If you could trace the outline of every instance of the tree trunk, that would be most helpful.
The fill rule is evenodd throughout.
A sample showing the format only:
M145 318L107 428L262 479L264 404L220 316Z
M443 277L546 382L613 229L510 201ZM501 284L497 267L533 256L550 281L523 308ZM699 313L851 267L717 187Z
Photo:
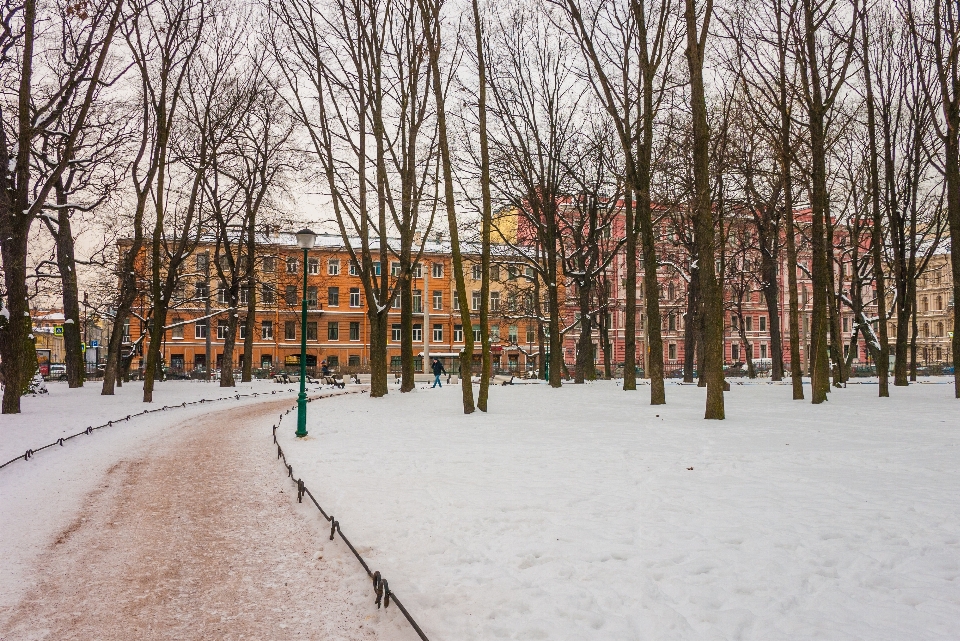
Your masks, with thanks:
M481 168L480 180L481 186L481 291L480 325L481 335L481 377L477 405L481 411L486 412L488 408L488 401L491 365L489 316L490 262L492 214L492 201L490 183L489 143L487 129L486 64L478 0L472 0L472 7L474 20L476 48L478 67L478 115Z
M690 92L693 127L693 158L695 193L694 225L703 305L704 339L704 361L702 365L707 384L707 395L704 419L725 419L723 368L723 292L716 273L714 219L711 203L709 153L710 138L703 80L704 47L712 11L712 2L708 0L705 12L702 33L699 38L694 0L685 0L686 54L690 75Z
M61 282L64 319L63 332L66 370L69 389L83 386L85 370L80 323L80 306L73 238L66 194L62 186L62 181L58 181L55 189L58 208L58 228L55 235L56 247L56 256Z
M578 299L580 310L580 333L578 338L574 377L574 382L578 384L584 383L589 369L593 368L592 322L590 311L590 287L580 284L578 288Z
M694 368L697 345L697 336L700 323L699 312L699 301L700 297L698 269L691 269L687 298L687 309L684 324L684 355L683 378L684 383L694 383Z
M256 328L256 315L257 301L256 280L252 272L248 284L248 297L246 315L244 320L245 334L243 341L243 359L241 377L241 382L251 382L254 357L253 350ZM252 250L248 244L248 265L252 265L256 247Z
M233 287L230 293L231 307L228 311L227 318L227 334L224 339L223 344L222 362L219 387L234 387L234 354L236 342L236 333L238 325L237 310L237 288Z
M625 279L624 283L625 297L624 324L624 353L623 390L628 391L636 390L636 381L637 369L636 365L637 291L637 234L634 233L636 225L634 213L634 192L629 184L625 191L625 244L623 256L625 271Z
M399 284L401 308L401 393L413 391L416 385L415 378L413 336L413 303L412 268L409 257L404 261L401 255L401 283ZM427 292L423 292L421 296L421 305L427 304ZM424 362L424 371L429 371L429 363ZM423 327L424 337L429 328ZM428 269L429 265L425 265L420 269Z
M371 375L370 398L378 398L387 395L388 391L387 337L388 321L386 310L382 313L377 313L376 309L370 308L367 315L370 326L370 369Z

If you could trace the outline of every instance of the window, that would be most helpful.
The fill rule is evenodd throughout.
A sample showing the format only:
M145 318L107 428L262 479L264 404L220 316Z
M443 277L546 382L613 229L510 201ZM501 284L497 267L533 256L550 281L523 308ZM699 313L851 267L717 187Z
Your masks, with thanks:
M350 294L349 307L361 307L360 292L360 288L350 288Z
M535 275L535 272L533 267L527 266L525 269L525 276L530 279L534 279Z
M199 299L204 300L209 296L209 289L207 283L203 282L197 282L195 289L195 297Z
M360 367L360 355L348 355L348 367Z
M928 298L925 296L921 298L921 311L926 312L930 311L929 310L929 305Z
M274 273L276 269L276 261L274 257L270 256L271 257L264 257L262 260L262 271L265 273Z
M472 279L476 281L482 280L482 266L477 264L472 265Z
M748 316L744 318L744 325L745 325L744 329L749 332L754 330L753 329L753 318L752 316Z
M360 322L349 322L349 341L360 341Z
M335 321L330 321L332 322L328 322L328 340L333 341L339 340L339 323Z
M328 287L328 307L339 307L339 287Z
M396 261L391 261L391 276L395 278L399 278L401 274L401 267L400 263Z
M935 310L939 311L943 309L943 298L940 294L936 298L936 305ZM937 277L939 280L939 274L938 272Z
M308 273L312 275L319 274L319 267L320 263L319 258L308 258Z
M518 270L516 266L511 264L507 266L507 278L511 281L516 280L518 274Z
M842 331L845 332L849 332L850 319L846 316L842 316Z
M182 322L182 318L176 318L176 316L173 320L172 335L172 339L183 339L184 335Z
M299 263L297 259L289 256L286 260L286 273L294 274L298 272L298 267Z
M760 358L767 358L767 344L763 343L760 346ZM849 345L844 345L845 349L845 356L848 354Z
M273 340L273 321L261 321L261 340Z
M673 283L669 283L667 289L667 296L668 300L674 300L675 298L675 287Z
M318 308L318 288L314 286L307 288L307 303L309 308Z
M926 321L922 325L921 335L924 339L929 337L929 325Z
M240 288L240 304L246 305L249 301L249 286L244 286Z
M491 281L500 281L500 272L499 265L490 265L490 277Z
M414 324L413 327L412 338L413 342L422 342L423 338L422 325L420 324Z
M944 326L943 322L938 322L937 325L937 332L935 336L940 337L944 336ZM938 358L939 360L939 355Z
M339 357L336 355L328 355L326 358L328 365L331 369L339 368Z
M472 291L471 310L474 311L478 311L481 305L481 292L477 291Z
M296 321L285 321L284 326L284 340L289 341L296 341Z
M375 261L372 263L373 269L373 274L377 276L381 276L381 266L380 261Z
M225 282L220 281L218 289L218 302L221 304L228 304L229 296L229 291L227 286Z
M307 323L306 330L307 328L307 340L311 340L316 341L318 337L318 322L312 321Z
M416 289L412 291L413 301L413 313L422 313L422 293L420 289Z
M195 339L205 339L207 336L207 320L195 323ZM124 339L129 340L129 333L127 330L127 335Z
M209 252L205 252L196 255L196 270L199 272L206 272L209 266Z
M355 260L351 260L349 268L349 276L358 276L360 273L360 269L359 265Z
M298 300L298 290L297 286L293 285L287 285L285 288L285 294L284 299L286 305L293 306L297 304Z
M477 328L476 325L473 330L474 338L474 342L476 343L480 343L481 341L481 331L478 326Z
M443 341L443 324L434 324L433 327L432 341L438 343Z
M271 305L275 303L275 297L276 292L273 286L268 284L262 284L262 294L261 298L263 303Z
M495 291L490 293L490 311L495 313L499 311L500 301L500 292Z
M422 265L418 263L414 266L413 271L413 277L418 279L423 277L422 276Z
M229 326L227 320L219 320L217 324L217 340L225 340L229 333Z
M459 311L460 307L459 298L456 292L452 292L452 307L454 311Z
M432 310L442 310L443 306L443 295L442 291L434 290L432 296L433 303Z
M491 342L499 342L500 338L500 330L499 325L490 325L490 338Z
M394 309L401 309L401 296L399 291L395 291L393 296L391 300L391 307Z
M516 307L517 297L515 292L509 292L507 296L507 308L509 312L516 312Z
M340 259L328 259L327 264L327 274L333 276L340 275Z
M442 278L444 271L443 267L444 267L442 263L433 263L431 270L431 276L434 278Z
M518 342L518 326L514 325L508 326L508 342L515 344Z
M739 344L731 344L731 356L733 361L739 361L740 356L739 353Z
M677 359L677 345L672 343L668 345L668 359L672 361Z
M455 343L460 343L464 342L463 329L463 325L454 325L453 338Z
M536 342L535 329L533 325L528 325L526 329L526 342L529 344Z
M393 324L391 330L391 342L400 342L401 340L402 325L398 324Z
M246 337L246 319L241 319L238 325L239 334L238 336L239 340L244 340ZM242 354L241 357L242 359Z
M760 316L759 319L759 330L762 332L766 331L766 317L764 316Z
M676 331L677 327L676 322L676 318L675 314L671 312L668 316L668 331Z

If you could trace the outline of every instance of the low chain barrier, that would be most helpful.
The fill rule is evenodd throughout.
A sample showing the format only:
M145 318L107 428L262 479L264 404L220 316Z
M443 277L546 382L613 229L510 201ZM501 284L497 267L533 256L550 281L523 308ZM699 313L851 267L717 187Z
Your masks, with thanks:
M197 405L228 400L240 400L241 398L271 395L285 392L295 392L294 388L286 390L273 390L269 392L254 392L246 394L237 394L215 399L202 399L195 401L182 403L178 405L166 406L150 409L146 409L138 413L128 415L121 418L108 421L101 425L89 426L82 431L59 439L42 447L27 450L22 454L0 465L1 469L19 460L28 461L39 452L58 445L63 446L65 442L83 435L92 435L95 430L99 430L117 423L129 421L134 418L171 409L184 408L188 406Z
M372 582L375 595L375 602L378 609L382 606L386 608L393 602L423 641L430 641L396 595L389 587L387 581L379 571L371 571L370 567L350 541L343 533L339 523L333 515L328 515L301 478L295 478L292 465L288 463L285 454L277 440L277 431L284 417L296 409L295 405L294 407L281 414L277 423L272 425L273 441L277 448L277 456L283 463L288 473L288 477L294 482L297 488L297 501L302 504L304 496L308 496L323 517L330 525L330 531L329 540L333 541L337 534L349 548L366 572ZM308 402L330 396L307 398ZM334 394L338 396L343 394Z

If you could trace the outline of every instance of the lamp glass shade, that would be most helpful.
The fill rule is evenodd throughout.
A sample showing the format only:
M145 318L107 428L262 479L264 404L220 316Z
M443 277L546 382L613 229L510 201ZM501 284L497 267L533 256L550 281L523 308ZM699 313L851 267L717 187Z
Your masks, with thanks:
M316 234L310 230L306 228L296 233L297 243L301 249L310 249L314 246L316 238Z

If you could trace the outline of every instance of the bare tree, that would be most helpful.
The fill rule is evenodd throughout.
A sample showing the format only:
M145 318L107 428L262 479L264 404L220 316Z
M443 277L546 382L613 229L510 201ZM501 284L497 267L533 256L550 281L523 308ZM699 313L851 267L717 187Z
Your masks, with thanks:
M123 0L68 5L62 14L44 15L38 8L36 0L5 2L0 9L0 66L3 70L0 109L0 243L7 301L4 325L0 327L0 358L5 384L1 413L19 413L21 396L27 382L36 369L35 347L30 337L32 330L26 281L28 242L31 227L70 162L97 92L122 13ZM44 47L38 28L41 20L48 18L61 22L76 45L77 57L69 62L64 73L48 74L35 68L37 47ZM34 147L40 137L58 124L65 108L79 95L73 119L65 133L61 157L39 186L35 186L31 163Z

